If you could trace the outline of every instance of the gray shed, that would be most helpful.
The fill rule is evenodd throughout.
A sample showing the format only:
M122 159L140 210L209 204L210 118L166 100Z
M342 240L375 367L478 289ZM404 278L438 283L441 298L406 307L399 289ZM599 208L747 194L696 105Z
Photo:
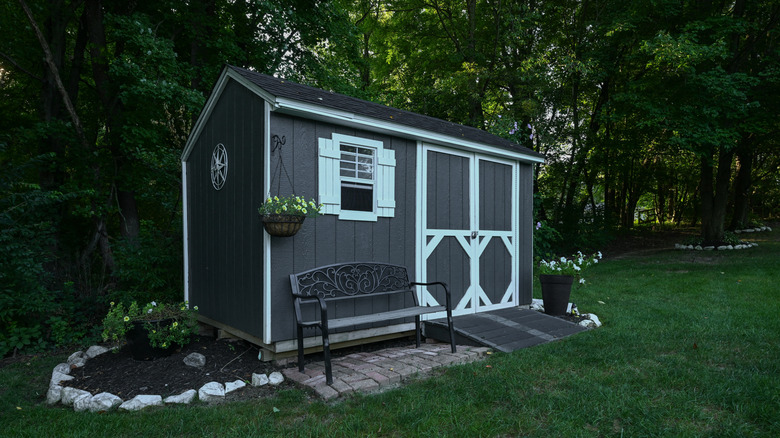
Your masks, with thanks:
M261 346L263 360L296 351L295 322L288 275L341 261L375 261L407 266L412 281L444 281L451 287L455 316L530 304L532 284L532 165L543 162L543 156L502 138L476 129L279 79L229 65L222 72L189 137L182 156L185 298L198 307L204 321ZM294 194L323 203L324 215L306 221L294 237L272 237L264 231L257 209L268 196ZM413 322L399 321L394 324L359 328L331 335L333 345L392 337L413 329ZM361 175L341 176L340 163L357 150L371 170ZM342 204L341 192L355 186L369 195L358 206ZM421 303L434 303L439 297L421 286L417 292ZM321 345L313 331L304 343L309 348Z

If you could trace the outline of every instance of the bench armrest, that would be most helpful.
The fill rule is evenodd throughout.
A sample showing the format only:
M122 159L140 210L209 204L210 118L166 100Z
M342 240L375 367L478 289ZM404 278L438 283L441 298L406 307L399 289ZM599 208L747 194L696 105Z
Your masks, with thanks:
M327 334L328 326L328 321L327 304L324 298L317 295L315 296L310 296L293 293L293 295L299 303L308 302L317 302L320 309L320 325L322 330ZM296 315L298 319L297 323L300 325L302 321L301 315Z
M443 287L445 292L446 300L446 306L448 310L452 310L451 299L451 294L445 282L410 282L410 286L418 286L416 285L424 286L428 286L439 285Z

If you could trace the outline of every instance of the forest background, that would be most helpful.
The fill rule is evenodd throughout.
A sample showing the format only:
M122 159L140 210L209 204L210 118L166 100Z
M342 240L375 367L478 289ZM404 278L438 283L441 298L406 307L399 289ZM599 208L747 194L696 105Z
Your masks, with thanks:
M548 156L535 175L535 255L564 254L575 249L595 249L619 231L643 222L700 227L702 243L728 242L729 232L777 216L780 211L780 110L780 52L778 47L780 4L772 0L650 0L638 2L606 0L324 0L318 1L206 0L202 1L8 0L0 5L0 357L23 351L36 351L96 338L108 301L182 299L181 151L191 127L225 63L487 130Z

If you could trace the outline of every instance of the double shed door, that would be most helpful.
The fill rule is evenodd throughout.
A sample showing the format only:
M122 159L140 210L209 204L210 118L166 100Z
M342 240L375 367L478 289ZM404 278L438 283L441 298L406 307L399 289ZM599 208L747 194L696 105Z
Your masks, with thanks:
M518 195L518 166L516 162L472 153L465 153L423 144L420 182L421 216L418 231L420 253L418 257L418 272L424 281L442 281L448 284L453 299L454 315L470 314L482 311L515 306L518 302L518 228L519 218ZM443 292L435 286L419 289L421 304L445 304ZM434 314L430 319L442 317Z

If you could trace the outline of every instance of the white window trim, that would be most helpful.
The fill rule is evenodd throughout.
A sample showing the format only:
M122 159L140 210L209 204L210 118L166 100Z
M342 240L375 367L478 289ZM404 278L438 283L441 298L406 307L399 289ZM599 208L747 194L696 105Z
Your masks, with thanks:
M367 221L377 221L377 217L393 217L395 206L395 167L396 163L394 150L384 148L384 142L365 138L334 133L331 139L319 137L319 201L323 206L322 213L338 215L340 220ZM374 207L372 212L341 210L341 184L342 178L340 174L341 152L341 144L370 148L375 151L374 194ZM346 181L350 181L354 178L344 177Z

